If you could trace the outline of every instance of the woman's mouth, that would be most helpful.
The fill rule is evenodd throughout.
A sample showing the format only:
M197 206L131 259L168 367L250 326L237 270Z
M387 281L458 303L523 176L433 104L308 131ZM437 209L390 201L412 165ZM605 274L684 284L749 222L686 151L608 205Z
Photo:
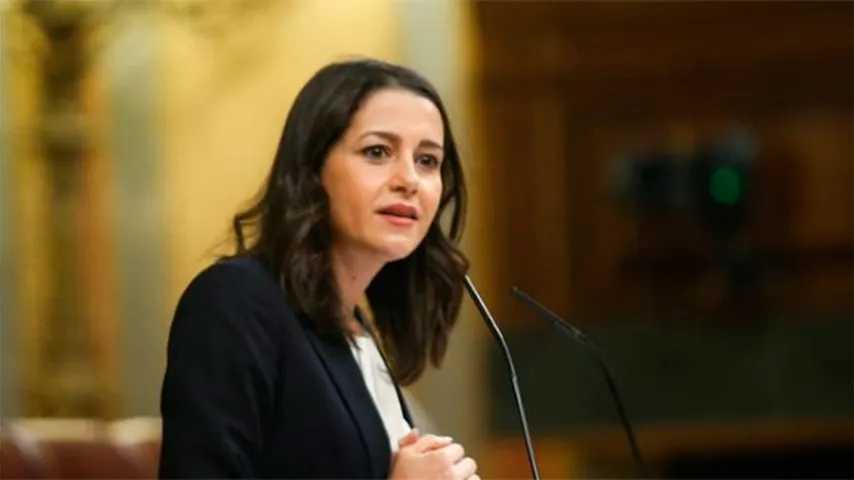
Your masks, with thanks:
M402 203L397 203L395 204L389 205L378 210L377 213L381 215L389 222L394 225L401 226L406 226L411 225L417 221L418 215L417 209L413 206Z
M414 224L417 220L414 218L405 216L401 216L393 214L383 213L379 213L383 218L390 223L397 226L408 226Z

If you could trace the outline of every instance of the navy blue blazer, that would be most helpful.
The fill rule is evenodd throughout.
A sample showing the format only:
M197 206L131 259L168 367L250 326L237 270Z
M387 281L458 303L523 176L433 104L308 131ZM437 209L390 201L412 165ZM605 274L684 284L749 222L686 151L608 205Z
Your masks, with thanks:
M189 284L178 305L169 335L168 357L161 398L163 430L159 475L163 477L388 478L390 463L390 445L383 423L344 336L318 335L307 316L296 313L288 304L273 274L256 259L242 258L218 262L201 273ZM411 425L412 418L398 389L403 415Z

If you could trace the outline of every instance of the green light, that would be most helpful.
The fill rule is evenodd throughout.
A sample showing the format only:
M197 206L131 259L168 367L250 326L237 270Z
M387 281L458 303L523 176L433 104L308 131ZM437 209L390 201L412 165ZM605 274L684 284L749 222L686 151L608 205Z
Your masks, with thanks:
M741 196L742 192L742 182L741 175L734 168L728 167L722 167L714 170L709 181L709 192L714 200L718 203L728 205L733 205L737 203Z

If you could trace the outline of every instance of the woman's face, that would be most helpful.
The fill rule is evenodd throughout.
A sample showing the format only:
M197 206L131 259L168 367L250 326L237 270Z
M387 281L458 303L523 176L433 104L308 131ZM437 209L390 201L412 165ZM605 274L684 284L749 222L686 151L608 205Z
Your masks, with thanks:
M377 257L386 262L400 259L409 255L422 241L435 217L442 192L441 163L443 159L443 122L437 107L429 100L407 90L386 88L375 91L367 96L353 116L349 126L337 143L330 149L321 172L321 182L329 198L333 249Z

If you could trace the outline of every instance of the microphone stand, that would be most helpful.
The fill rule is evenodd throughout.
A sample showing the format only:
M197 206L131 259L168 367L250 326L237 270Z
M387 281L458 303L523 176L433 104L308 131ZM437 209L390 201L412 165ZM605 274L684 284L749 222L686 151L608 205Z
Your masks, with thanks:
M605 362L601 350L581 331L552 311L535 300L525 292L514 286L512 292L516 297L533 308L539 315L552 323L552 325L571 339L585 346L604 374L606 381L628 439L633 457L637 467L644 476L648 476L646 467L637 444L632 428L617 389L612 373Z
M539 480L540 478L523 404L513 361L508 347L500 330L477 290L467 274L464 279L466 288L469 294L476 305L487 326L501 348L503 354L509 368L510 376L516 407L521 421L527 454L534 480Z

